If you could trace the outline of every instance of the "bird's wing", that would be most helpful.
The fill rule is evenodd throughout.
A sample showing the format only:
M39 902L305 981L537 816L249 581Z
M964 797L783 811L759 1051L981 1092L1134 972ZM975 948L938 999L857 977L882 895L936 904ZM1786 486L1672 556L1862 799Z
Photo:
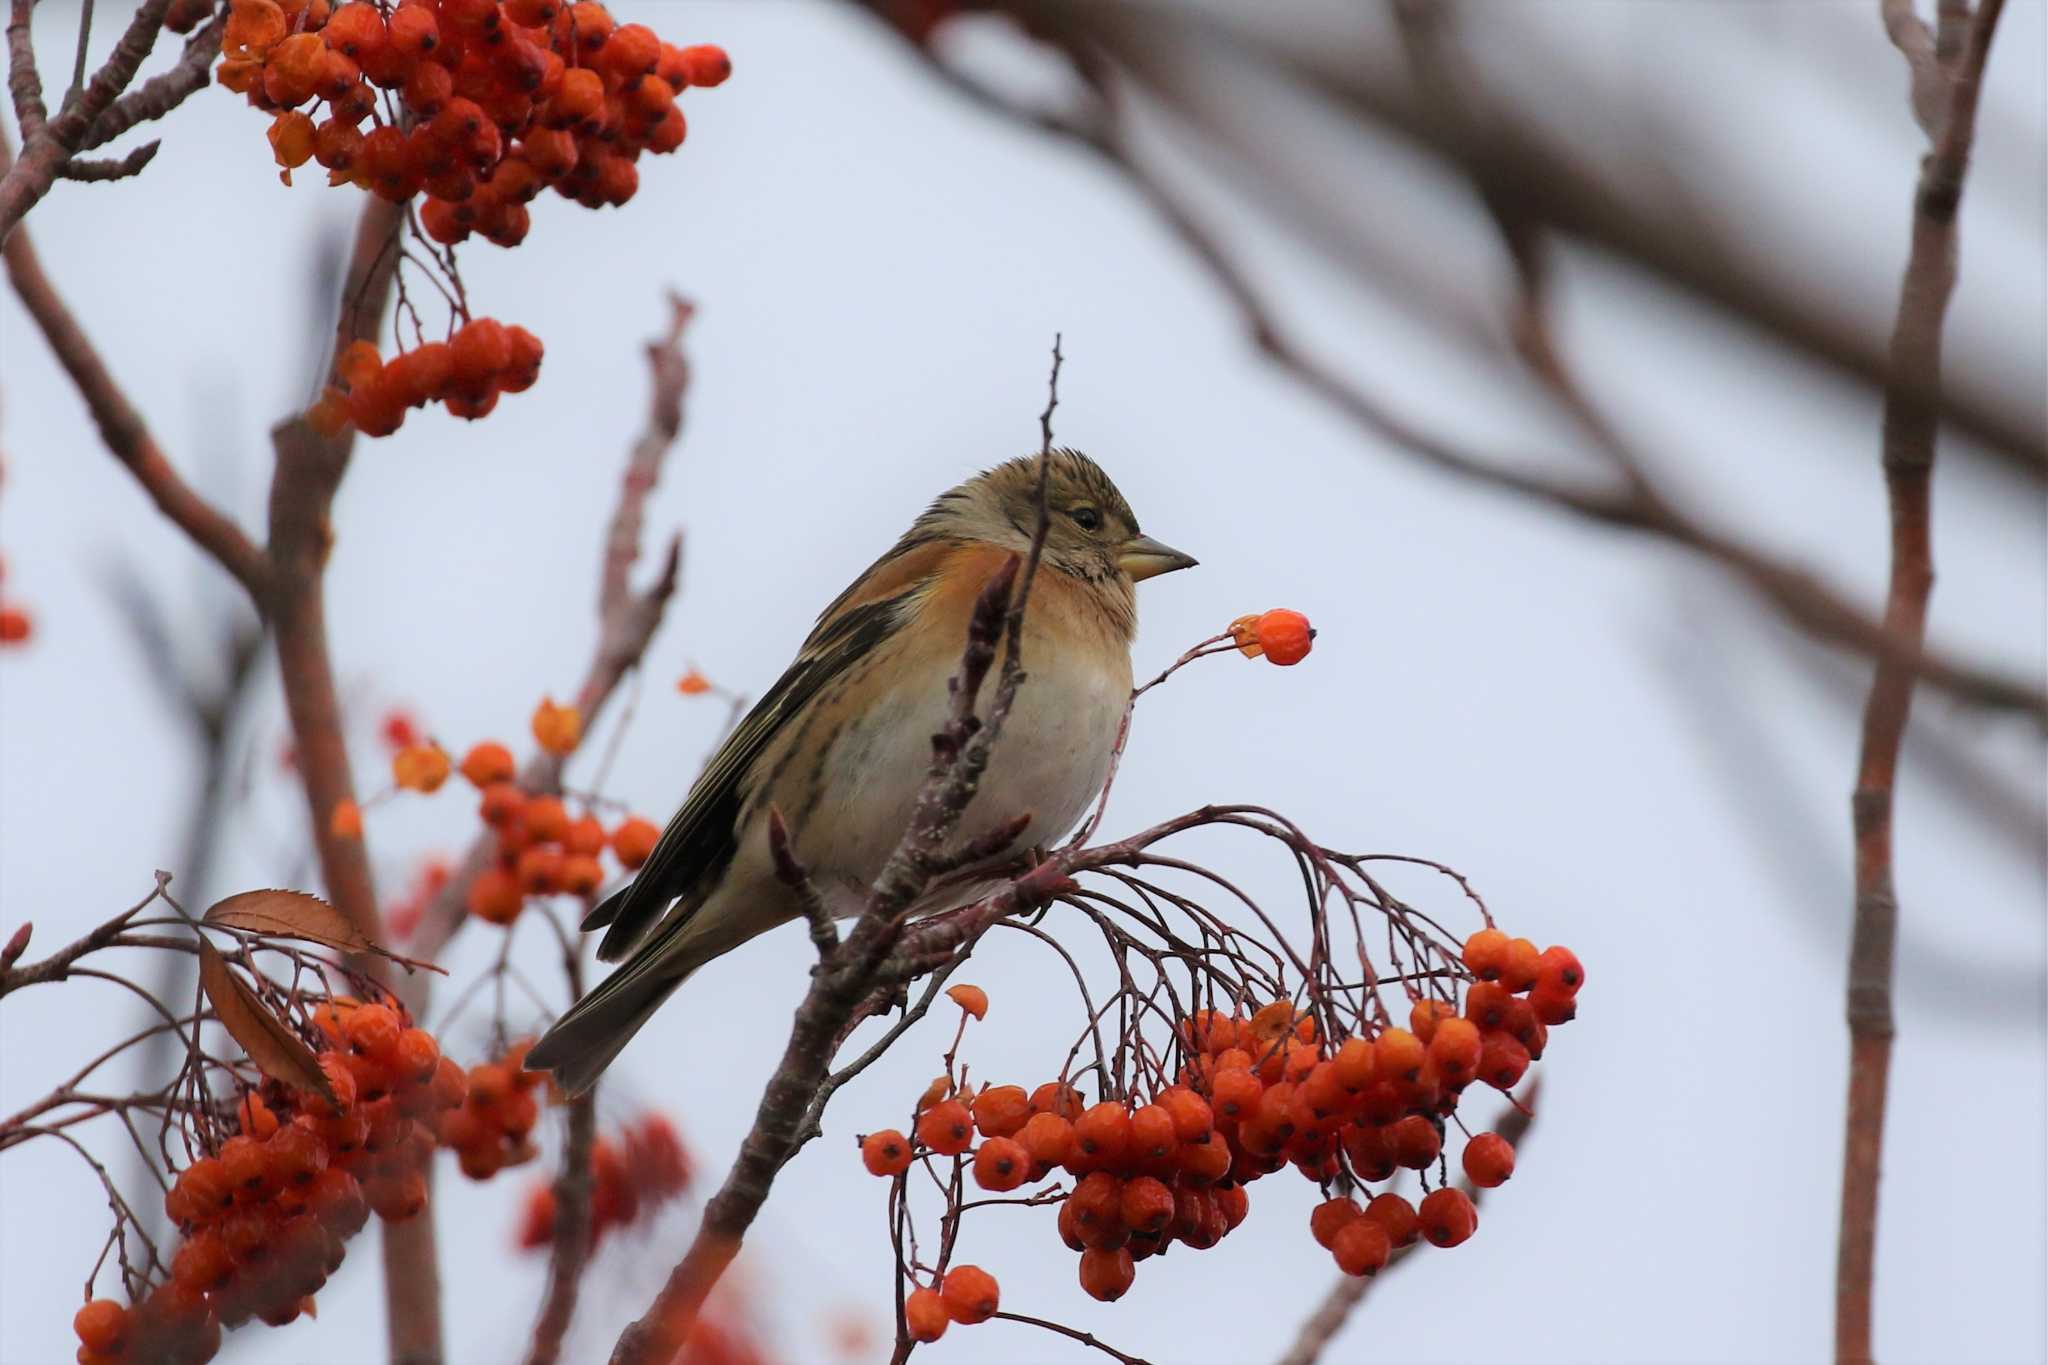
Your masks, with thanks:
M883 598L855 603L820 621L794 662L733 731L707 765L633 881L598 905L581 924L584 931L609 926L597 954L602 961L618 961L642 938L668 905L682 898L676 914L689 916L701 898L691 893L714 886L737 851L739 823L757 762L820 692L882 646L914 613L933 580L921 577Z

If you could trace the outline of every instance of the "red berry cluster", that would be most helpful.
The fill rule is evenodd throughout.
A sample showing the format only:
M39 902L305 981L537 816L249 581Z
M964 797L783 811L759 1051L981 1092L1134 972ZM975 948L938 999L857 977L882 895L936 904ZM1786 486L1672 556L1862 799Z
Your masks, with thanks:
M182 1236L170 1261L170 1277L132 1308L104 1299L90 1303L74 1318L81 1362L197 1362L212 1358L222 1331L254 1318L276 1326L295 1320L344 1258L345 1244L375 1212L391 1222L410 1218L425 1208L426 1192L420 1168L433 1147L433 1128L464 1091L462 1068L442 1057L436 1041L390 1006L337 1000L316 1008L312 1021L329 1045L317 1054L334 1100L272 1083L241 1098L237 1133L178 1173L163 1206Z
M439 401L455 416L474 421L493 411L501 394L523 392L537 381L543 354L543 344L528 329L478 317L460 326L447 342L429 341L384 360L370 342L356 341L344 351L336 366L343 385L329 387L307 415L317 429L330 436L350 422L367 437L387 436L400 428L408 411Z
M528 203L547 186L587 207L624 204L637 190L640 154L673 152L687 131L676 98L685 87L720 85L730 73L730 60L717 46L673 47L642 24L618 25L596 0L564 5L555 0L356 0L331 10L326 0L232 0L218 79L258 108L276 113L268 136L288 184L290 171L313 160L329 172L329 184L350 183L398 203L424 191L423 225L436 240L453 244L477 232L500 246L515 246L528 234ZM304 105L325 113L318 124Z
M559 796L527 793L518 786L511 752L500 743L486 741L471 748L458 769L481 793L479 818L497 834L498 859L478 875L467 894L469 912L493 924L509 924L519 916L530 896L561 894L590 896L607 876L601 858L608 847L620 869L636 870L652 852L660 831L647 820L629 816L608 832L594 814L572 816Z
M523 1069L528 1042L514 1045L503 1059L470 1068L463 1105L445 1116L438 1132L441 1145L456 1152L462 1173L474 1180L488 1180L500 1170L525 1164L537 1154L529 1135L538 1119L539 1105L532 1092L544 1079L544 1074Z
M892 1128L862 1138L862 1158L870 1173L894 1178L923 1156L970 1158L974 1179L985 1191L1010 1191L1064 1169L1077 1183L1059 1204L1058 1233L1080 1256L1081 1286L1098 1300L1117 1300L1133 1283L1136 1263L1181 1243L1197 1251L1214 1247L1245 1218L1250 1183L1291 1166L1324 1187L1386 1182L1404 1168L1426 1173L1442 1161L1447 1126L1472 1082L1511 1091L1546 1046L1548 1027L1572 1019L1584 969L1566 947L1543 950L1489 928L1470 937L1462 954L1473 979L1460 1010L1454 998L1415 998L1406 1028L1372 1023L1331 1046L1320 1038L1315 1018L1282 999L1246 1016L1205 1009L1176 1026L1186 1060L1177 1080L1141 1097L1088 1104L1064 1082L956 1091L944 1077L925 1096L911 1138ZM1311 1232L1349 1274L1371 1274L1419 1236L1440 1247L1458 1246L1477 1230L1476 1208L1463 1192L1446 1186L1427 1192L1418 1209L1389 1191L1362 1205L1347 1196L1327 1200L1312 1215ZM1467 1141L1462 1164L1475 1186L1505 1183L1515 1167L1512 1144L1494 1132ZM987 1001L977 989L973 994L961 1007L979 1018Z
M591 1234L593 1247L611 1228L627 1226L684 1193L694 1173L690 1159L673 1124L661 1114L648 1114L623 1129L616 1141L602 1137L593 1142L590 1159L592 1181ZM532 1251L551 1244L555 1232L556 1198L552 1185L538 1184L530 1191L516 1239L519 1248Z

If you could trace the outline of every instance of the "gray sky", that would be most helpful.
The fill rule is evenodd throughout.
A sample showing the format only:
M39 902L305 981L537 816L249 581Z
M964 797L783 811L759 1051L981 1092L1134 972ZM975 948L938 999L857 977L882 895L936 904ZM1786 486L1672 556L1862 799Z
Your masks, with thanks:
M699 302L687 431L650 509L650 534L685 527L687 566L610 791L663 820L717 735L723 708L671 690L686 665L755 695L775 678L815 613L943 486L1034 444L1051 334L1067 338L1057 435L1105 462L1150 530L1204 563L1141 588L1141 675L1242 612L1292 605L1323 632L1300 668L1209 661L1144 702L1107 823L1116 833L1212 798L1267 801L1335 847L1420 853L1466 871L1510 930L1576 947L1590 974L1579 1021L1553 1036L1538 1127L1471 1244L1421 1257L1374 1290L1332 1360L1806 1361L1828 1352L1845 1042L1841 1021L1854 711L1866 671L1808 652L1676 551L1597 532L1432 477L1358 434L1255 358L1213 288L1141 206L1088 160L957 105L857 15L796 3L615 6L677 41L722 41L737 65L727 87L685 97L692 135L625 210L591 214L547 196L521 250L464 249L469 297L547 342L543 381L475 426L416 413L396 438L361 445L338 507L330 604L336 654L365 720L358 779L373 783L369 718L402 701L449 744L520 737L538 693L571 691L592 645L597 545L647 386L640 351L670 283ZM1908 763L1900 790L1901 998L1880 1249L1879 1349L1892 1361L2030 1361L2044 1358L2043 871ZM138 898L176 859L192 762L107 600L107 570L125 563L176 604L184 647L221 586L106 455L11 294L0 303L7 584L39 617L35 648L0 657L0 919L37 921L36 956ZM308 396L304 274L316 228L350 221L351 194L276 184L260 116L211 91L178 112L140 182L59 188L28 220L51 272L180 466L256 526L267 480L266 424ZM1569 270L1565 334L1599 397L1707 509L1874 601L1884 573L1875 412L1594 261ZM1784 44L1715 138L1824 251L1822 269L1887 313L1904 253L1915 140L1873 5L1813 5L1748 32ZM1147 1263L1121 1304L1086 1300L1048 1212L994 1210L970 1222L961 1256L998 1274L1006 1307L1071 1323L1162 1363L1275 1356L1336 1273L1305 1229L1312 1188L1288 1175L1253 1186L1251 1221L1214 1251ZM882 1184L861 1174L850 1135L899 1122L951 1037L937 1016L832 1105L826 1135L785 1172L750 1245L751 1278L791 1359L824 1359L823 1327L850 1304L882 1327L890 1282ZM788 928L693 978L614 1068L607 1114L655 1103L677 1116L710 1174L730 1161L804 985L808 942ZM1986 193L1966 200L1956 334L1993 342L2019 376L2042 374L2042 4L2016 0L1991 60ZM1565 449L1555 429L1258 221L1226 220L1307 336L1420 415L1532 449ZM2044 655L2043 523L2039 495L1955 461L1938 472L1936 638L2037 674ZM0 1168L0 1361L67 1360L71 1309L104 1229L90 1173L52 1143L32 1143ZM452 1358L503 1361L525 1338L544 1268L505 1251L529 1171L475 1187L446 1169L440 1210ZM1706 98L1744 52L1721 6L1676 3L1607 14L1573 60L1653 111ZM1044 952L998 937L966 973L994 1002L964 1052L978 1077L1034 1085L1058 1069L1072 988ZM133 1013L101 985L18 995L0 1012L0 1113L33 1100ZM218 891L309 882L296 795L269 773L282 719L268 703ZM309 1323L241 1334L262 1358L339 1365L382 1342L373 1246L364 1238ZM687 1217L609 1244L589 1281L571 1358L596 1358L681 1249ZM390 895L420 854L467 839L470 801L456 790L372 812L368 832ZM1925 702L1915 717L1971 742L2038 800L2040 751L2022 728ZM1079 1359L1083 1348L1002 1323L950 1332L934 1361ZM1285 905L1290 868L1262 849L1207 839L1200 851ZM485 963L496 939L470 931L447 964L459 980ZM1787 75L1814 53L1850 68L1847 88ZM46 53L67 49L70 13L45 5L37 31ZM967 35L981 60L1013 61L1002 35ZM553 950L529 927L521 957L546 974Z

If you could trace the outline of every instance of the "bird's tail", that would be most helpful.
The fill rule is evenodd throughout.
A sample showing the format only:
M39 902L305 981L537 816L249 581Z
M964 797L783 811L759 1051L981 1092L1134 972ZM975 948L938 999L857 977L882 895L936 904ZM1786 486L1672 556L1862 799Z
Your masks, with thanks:
M526 1069L552 1071L557 1084L573 1096L587 1090L689 974L731 946L710 935L689 933L686 925L678 925L674 939L646 943L628 962L584 996L550 1028L526 1055Z

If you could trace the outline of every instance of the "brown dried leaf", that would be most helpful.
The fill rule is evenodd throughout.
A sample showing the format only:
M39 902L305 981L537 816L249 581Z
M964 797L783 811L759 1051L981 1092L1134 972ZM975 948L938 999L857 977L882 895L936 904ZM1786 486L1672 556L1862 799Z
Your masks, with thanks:
M267 889L240 893L217 902L204 914L203 923L271 936L302 939L348 952L380 952L382 948L359 932L343 913L319 897L298 891Z
M336 1099L312 1050L285 1025L202 934L199 940L199 977L202 988L222 1025L263 1072L288 1085L317 1093L332 1104Z

